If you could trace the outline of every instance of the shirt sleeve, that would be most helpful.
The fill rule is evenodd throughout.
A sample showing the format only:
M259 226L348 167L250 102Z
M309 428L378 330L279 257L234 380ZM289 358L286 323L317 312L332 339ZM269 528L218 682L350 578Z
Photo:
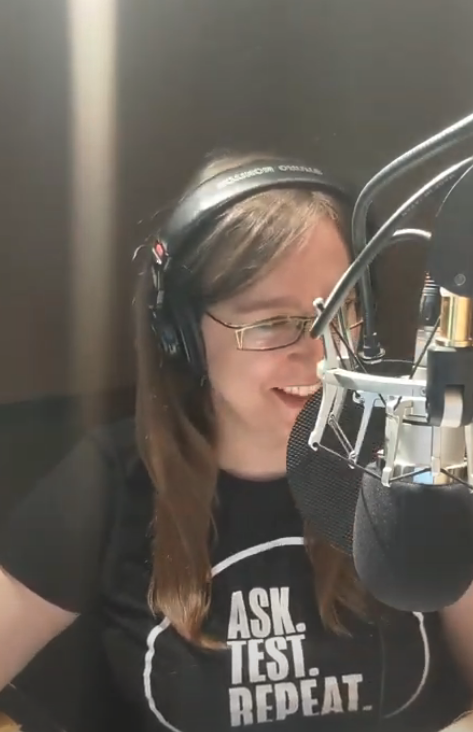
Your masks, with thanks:
M108 529L113 511L114 497L122 479L118 462L104 440L100 440L97 433L91 433L82 440L56 467L31 490L0 527L0 564L6 572L37 594L51 603L71 612L82 613L94 605L100 586L102 557L106 544Z

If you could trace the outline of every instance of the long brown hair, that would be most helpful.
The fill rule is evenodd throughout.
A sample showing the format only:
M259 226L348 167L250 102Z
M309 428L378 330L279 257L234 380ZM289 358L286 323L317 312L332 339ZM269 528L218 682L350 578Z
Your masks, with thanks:
M151 609L166 616L177 631L190 641L204 645L210 644L201 631L211 600L211 569L209 548L218 469L215 450L215 428L209 389L195 382L185 363L169 363L159 348L150 326L148 305L152 286L149 262L145 262L139 282L136 300L137 388L136 422L139 451L155 487L155 512L153 526L153 575L148 598ZM343 213L336 202L321 193L298 190L273 190L258 194L235 205L219 218L192 247L182 254L181 263L205 303L215 303L240 291L268 272L291 249L297 244L320 217L329 216L344 231ZM327 628L341 633L344 629L339 617L339 609L343 606L361 615L366 611L366 600L347 557L314 535L306 528L306 547L314 569L316 596L322 619ZM227 156L208 163L199 174L198 180L204 180L219 172L254 160L255 156Z

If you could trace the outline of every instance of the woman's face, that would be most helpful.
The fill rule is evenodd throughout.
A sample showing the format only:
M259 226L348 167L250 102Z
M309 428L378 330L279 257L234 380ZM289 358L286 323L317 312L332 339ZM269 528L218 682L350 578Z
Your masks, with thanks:
M318 388L317 365L323 358L323 343L305 334L294 344L274 350L250 351L238 349L235 332L206 315L203 319L202 328L207 355L209 379L217 418L219 437L226 464L234 462L229 454L238 453L238 460L254 464L257 452L264 463L271 464L271 453L278 465L285 456L288 438L297 416L309 397ZM280 316L314 316L313 300L318 297L326 298L349 265L349 256L336 225L327 217L317 223L302 244L298 246L265 277L237 296L212 307L211 314L227 324L246 325ZM264 327L243 336L258 345L270 337Z

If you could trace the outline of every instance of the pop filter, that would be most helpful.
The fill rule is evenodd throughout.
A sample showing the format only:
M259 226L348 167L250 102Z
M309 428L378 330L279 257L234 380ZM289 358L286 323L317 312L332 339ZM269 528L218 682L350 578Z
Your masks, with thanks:
M363 416L364 406L356 400L355 392L347 391L344 406L337 420L330 420L317 450L313 449L309 443L321 404L323 393L323 387L311 397L299 414L289 438L287 452L287 479L297 507L302 517L311 527L314 533L348 555L352 555L353 529L355 512L365 468L376 460L377 453L384 447L385 408L373 408L363 443L355 464L350 462L349 455L355 444ZM397 376L408 373L411 367L410 362L386 360L370 367L373 372Z

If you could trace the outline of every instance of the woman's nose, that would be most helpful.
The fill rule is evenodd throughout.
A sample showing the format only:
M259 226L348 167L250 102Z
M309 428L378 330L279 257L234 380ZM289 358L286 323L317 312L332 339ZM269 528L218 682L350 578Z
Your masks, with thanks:
M301 336L297 343L293 347L291 355L296 358L310 359L313 360L318 361L324 358L324 348L322 340L313 338L310 335L309 329L307 329Z

